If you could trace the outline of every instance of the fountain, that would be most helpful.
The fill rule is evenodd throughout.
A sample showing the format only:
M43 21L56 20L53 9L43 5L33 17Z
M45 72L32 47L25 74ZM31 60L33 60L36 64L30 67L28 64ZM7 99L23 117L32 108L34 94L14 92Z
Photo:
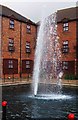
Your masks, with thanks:
M57 34L57 26L56 13L52 14L52 15L42 19L38 35L37 39L37 43L35 55L34 67L33 78L34 94L36 96L39 90L40 91L43 93L43 91L48 91L48 95L50 92L51 94L55 92L58 93L62 92L61 91L61 78L63 74L62 69L62 60L60 46L59 42L59 38ZM43 84L43 88L44 90L42 91L37 89L39 89L40 84ZM50 86L51 84L51 88L50 90ZM55 85L52 84L55 83ZM45 92L44 94L46 94Z
M3 97L2 95L3 100L7 100L8 101L7 114L7 118L8 120L13 119L17 120L17 119L21 120L21 119L25 120L26 118L29 120L31 119L36 120L40 120L44 119L49 120L49 118L53 120L57 119L57 120L61 119L59 120L67 119L67 115L71 113L75 113L75 115L78 115L78 104L77 106L78 99L78 95L76 91L78 91L78 89L69 87L62 87L61 83L62 75L63 75L61 63L62 59L61 54L59 42L59 38L57 34L57 28L56 13L53 14L47 18L42 19L42 20L38 36L37 41L36 51L35 56L35 61L33 75L33 95L32 92L30 89L30 84L25 85L21 86L22 85L7 87L3 88Z

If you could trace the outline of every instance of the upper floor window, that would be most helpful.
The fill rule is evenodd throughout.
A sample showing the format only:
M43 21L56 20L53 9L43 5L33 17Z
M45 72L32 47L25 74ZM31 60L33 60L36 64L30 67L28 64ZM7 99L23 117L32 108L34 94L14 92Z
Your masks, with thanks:
M31 52L30 49L30 42L27 42L26 40L26 53L30 53Z
M14 29L14 20L12 19L10 19L10 28L13 29Z
M14 39L13 38L9 38L9 46L13 47L14 45Z
M13 52L14 50L14 39L13 38L9 38L9 43L8 48L9 52Z
M31 26L28 24L27 23L26 29L27 33L31 33Z
M64 53L68 53L69 49L69 45L68 40L67 40L63 42L63 46L62 51Z
M68 31L69 30L69 26L68 22L64 22L63 25L63 31Z
M8 63L8 68L14 69L13 68L13 60L9 60Z

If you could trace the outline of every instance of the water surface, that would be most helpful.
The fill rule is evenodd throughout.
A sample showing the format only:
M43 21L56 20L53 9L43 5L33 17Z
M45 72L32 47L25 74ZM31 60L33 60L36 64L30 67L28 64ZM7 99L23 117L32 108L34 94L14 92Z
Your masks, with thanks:
M28 91L28 86L21 88L18 87L13 89L11 88L10 87L7 91L7 87L6 90L3 90L3 100L7 100L8 103L7 108L7 120L13 119L16 120L26 120L26 118L47 118L47 119L48 120L48 118L63 118L67 118L67 114L72 113L74 113L77 117L78 115L78 95L77 93L78 89L72 88L67 88L63 90L62 95L51 95L53 96L49 95L48 96L44 95L39 95L35 97L30 93Z

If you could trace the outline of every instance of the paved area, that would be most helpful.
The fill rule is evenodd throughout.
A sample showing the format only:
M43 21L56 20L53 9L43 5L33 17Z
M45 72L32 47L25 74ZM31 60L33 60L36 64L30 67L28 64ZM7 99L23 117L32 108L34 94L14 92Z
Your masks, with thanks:
M27 79L23 78L24 79L13 79L7 80L9 79L4 80L0 80L0 86L5 86L18 85L27 84L31 84L32 82L32 80L31 79ZM61 83L63 84L61 85L68 86L78 86L78 80L66 80L62 79ZM56 84L55 80L53 80L52 79L51 84Z
M62 80L62 84L72 86L78 86L78 80Z
M5 79L7 80L1 80L0 82L0 86L4 86L17 85L26 84L30 84L31 82L31 80L29 79L9 79L11 80Z

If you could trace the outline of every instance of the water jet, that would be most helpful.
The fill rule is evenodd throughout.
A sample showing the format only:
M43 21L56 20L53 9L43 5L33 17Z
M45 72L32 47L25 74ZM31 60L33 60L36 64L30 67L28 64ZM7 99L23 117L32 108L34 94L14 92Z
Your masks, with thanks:
M35 97L38 93L39 92L43 93L43 90L45 95L48 91L48 95L50 91L51 94L55 92L56 93L60 92L62 87L61 83L62 75L63 77L62 66L62 60L60 47L58 34L57 33L57 20L56 13L52 14L52 15L42 19L38 35L37 40L37 42L35 54L34 66L33 75L33 89L34 89L33 93ZM49 89L49 85L47 84L50 84L55 83L55 85L50 86L53 88Z

